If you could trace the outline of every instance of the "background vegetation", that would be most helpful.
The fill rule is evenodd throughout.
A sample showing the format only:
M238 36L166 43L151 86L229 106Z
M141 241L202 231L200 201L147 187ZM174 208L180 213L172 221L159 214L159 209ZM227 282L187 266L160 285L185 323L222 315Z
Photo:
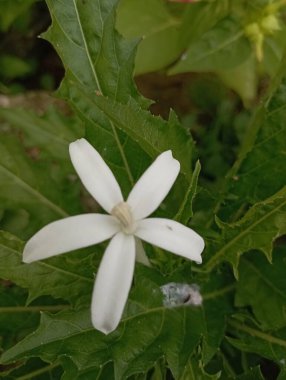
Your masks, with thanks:
M0 226L0 328L2 357L0 371L4 379L102 379L176 379L180 380L217 379L286 379L286 242L286 159L286 71L285 57L286 35L285 18L286 2L282 0L226 0L192 1L141 0L72 0L65 2L58 0L0 0ZM158 213L190 225L206 239L206 246L201 267L146 245L153 267L149 269L137 264L134 282L122 323L112 334L105 336L92 328L89 315L90 299L94 278L105 244L28 265L21 262L23 243L46 223L66 216L98 209L82 187L69 160L67 144L82 136L86 137L102 155L117 177L125 195L153 159L162 151L170 148L181 164L180 178ZM199 284L203 298L203 307L183 306L168 309L163 306L160 285L173 282Z

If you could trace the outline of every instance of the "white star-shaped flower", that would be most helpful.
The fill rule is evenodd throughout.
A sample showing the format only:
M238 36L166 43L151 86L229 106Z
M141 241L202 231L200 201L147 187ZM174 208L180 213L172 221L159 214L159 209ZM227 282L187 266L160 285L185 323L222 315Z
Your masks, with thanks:
M146 218L156 209L169 192L179 173L180 163L172 157L171 151L167 151L159 155L152 165L148 168L135 185L125 202L118 184L113 174L100 155L85 139L80 139L70 144L70 154L73 165L86 189L109 215L93 213L69 217L49 224L36 233L26 244L23 254L23 262L28 263L99 243L111 238L104 254L98 270L93 291L91 311L92 315L92 322L95 328L107 334L115 329L120 321L132 282L135 259L146 264L148 260L142 247L138 243L138 238L191 260L201 263L201 253L204 247L204 241L198 234L191 229L175 221L162 218Z

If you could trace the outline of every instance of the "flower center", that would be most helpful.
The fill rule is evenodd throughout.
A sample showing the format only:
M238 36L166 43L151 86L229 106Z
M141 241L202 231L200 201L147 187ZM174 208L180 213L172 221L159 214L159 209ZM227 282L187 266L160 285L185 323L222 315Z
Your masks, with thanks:
M119 202L111 211L111 215L115 216L119 221L121 225L122 229L125 233L130 234L134 233L136 226L136 224L134 220L132 215L130 206L125 202Z

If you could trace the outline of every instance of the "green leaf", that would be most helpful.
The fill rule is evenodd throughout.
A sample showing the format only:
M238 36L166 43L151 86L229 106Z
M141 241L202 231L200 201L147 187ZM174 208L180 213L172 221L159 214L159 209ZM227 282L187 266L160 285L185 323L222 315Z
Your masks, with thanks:
M28 308L25 308L24 303L28 293L22 289L15 286L11 286L12 283L2 280L0 282L0 324L1 346L2 349L7 349L12 346L26 335L32 332L37 326L39 322L39 313L32 312L28 312Z
M67 75L94 93L98 91L106 96L126 102L131 95L139 101L140 98L134 85L132 75L133 69L134 51L135 43L124 41L114 29L117 0L95 2L93 1L78 1L74 0L70 1L63 7L61 2L56 0L47 0L52 19L52 24L48 31L42 36L52 43L60 56L67 71Z
M235 302L238 307L247 306L251 306L253 312L263 329L269 329L276 330L286 326L286 311L285 307L286 297L286 283L285 272L286 268L285 255L285 250L281 249L276 251L272 265L262 257L257 254L253 253L242 259L239 268L239 279L237 287L236 301Z
M219 372L216 374L210 374L205 372L205 371L197 359L196 358L194 359L189 361L186 366L183 374L182 375L179 379L180 380L215 380L220 379L220 377L221 373Z
M224 295L224 291L220 290L218 294L206 295L203 307L181 307L166 309L162 304L158 282L162 283L165 279L153 270L140 266L135 277L135 287L131 294L129 304L124 317L118 329L107 336L95 330L91 325L89 308L75 311L69 310L53 315L43 314L39 329L2 355L2 363L34 356L40 356L44 361L53 362L58 358L69 356L79 371L92 371L111 360L114 362L115 374L115 379L124 379L133 374L145 372L152 367L157 360L164 355L175 377L179 378L183 372L186 365L193 354L203 335L214 354L222 337L224 325L224 316L228 307L228 302ZM84 346L84 350L78 350L80 346ZM144 290L145 297L141 297ZM124 351L124 360L121 356ZM220 318L216 318L219 314Z
M83 251L65 254L48 260L36 262L31 264L25 264L22 262L23 242L7 232L0 232L0 278L4 279L8 279L20 286L29 290L28 303L40 296L46 295L50 295L56 298L63 298L75 305L84 304L86 305L90 303L90 298L93 285L93 255L84 253Z
M266 380L261 372L260 367L255 367L253 368L252 368L248 371L243 374L238 376L237 379L240 380Z
M139 2L135 3L131 0L120 0L117 10L117 15L116 26L119 32L126 38L131 38L144 36L149 36L155 33L159 30L170 27L172 24L176 23L176 19L171 14L166 4L161 0L148 0L144 2Z
M29 229L26 231L34 231L38 228L51 221L60 217L66 217L71 212L77 212L80 208L77 201L69 202L74 199L74 193L78 198L77 188L68 177L59 175L59 166L55 163L51 163L40 161L32 161L24 151L22 147L13 136L1 135L0 150L0 200L2 208L13 210L23 209L29 216Z
M0 70L2 78L4 73L4 78L10 80L19 77L24 77L31 73L34 69L31 63L16 56L6 54L2 54L0 58Z
M114 30L114 22L116 1L105 2L100 5L93 2L71 2L63 10L60 2L49 0L48 4L52 14L53 23L45 37L51 41L61 57L66 68L66 75L61 87L60 94L69 100L86 124L88 138L104 158L120 181L124 194L128 193L132 185L150 162L150 157L154 157L166 149L172 149L174 154L181 162L183 171L190 175L191 169L192 139L180 125L173 115L168 122L153 116L149 112L144 110L150 103L139 96L134 86L132 77L135 44L123 40Z
M121 104L102 96L96 96L92 99L88 94L85 94L82 89L77 87L70 83L68 88L62 89L62 93L68 90L68 98L71 99L73 106L86 117L88 122L93 124L94 128L98 126L102 111L109 119L106 129L110 129L110 123L113 122L116 127L124 132L134 141L135 141L148 156L154 158L160 153L165 150L171 149L174 155L180 162L182 167L181 170L186 177L191 177L191 162L193 143L191 138L179 123L175 114L171 112L168 123L159 117L154 116L150 112L142 110L136 102L130 99L128 104Z
M191 71L213 71L229 69L233 68L241 63L249 57L251 50L249 43L238 23L234 20L230 18L225 18L217 23L213 28L205 33L197 40L190 45L177 64L170 69L169 74L176 74Z
M197 161L191 180L183 201L177 214L174 219L184 224L187 224L190 218L192 217L193 213L192 207L193 201L195 197L197 189L197 185L199 174L200 174L201 166L199 161Z
M284 78L275 92L270 98L268 97L257 119L256 125L251 125L252 133L255 133L254 138L250 138L250 130L246 137L249 142L253 139L252 146L248 146L248 151L240 163L239 169L229 178L230 182L229 192L234 200L232 207L239 208L242 202L251 204L264 199L280 189L285 183L286 162L285 157L286 131L285 119L286 113L286 78Z
M285 329L275 332L275 334L267 333L261 331L254 327L248 326L247 324L231 320L229 323L232 330L232 334L235 332L238 336L238 338L227 337L227 340L236 348L245 352L252 352L274 361L279 364L285 363L286 345L286 331Z
M175 62L180 55L181 51L181 46L179 38L180 36L178 28L176 25L178 23L174 22L175 26L171 26L163 30L159 30L155 35L148 36L142 40L138 48L135 63L135 75L141 75L148 72L158 71L167 67L174 62Z
M15 129L24 132L25 137L24 142L26 148L36 148L40 151L37 156L50 158L54 158L58 160L63 160L62 165L68 165L70 170L71 166L68 149L69 143L83 136L83 130L81 121L77 118L71 115L65 116L58 111L55 107L51 107L42 115L38 115L34 112L20 108L4 108L0 109L0 116L3 121Z
M286 186L278 192L266 200L256 204L237 222L229 225L218 221L221 228L221 237L217 244L211 244L209 248L208 255L209 259L205 266L206 270L210 271L216 266L223 261L227 261L232 264L236 277L238 277L238 265L240 256L245 252L255 249L262 251L270 262L272 255L272 249L273 241L280 236L286 233Z
M261 64L263 72L264 71L272 77L275 76L283 59L283 54L285 50L286 45L286 41L285 34L286 30L285 25L281 23L281 29L276 32L274 36L267 36L264 41L264 58Z
M0 7L0 30L4 32L6 32L14 21L22 14L27 11L36 0L16 0L11 3L11 1L7 0L1 0Z
M150 0L143 2L136 2L128 0L124 0L119 3L117 14L117 19L116 26L120 33L126 38L143 37L139 44L136 57L135 70L136 74L140 74L157 70L165 67L176 59L180 53L181 47L179 36L179 30L180 20L174 17L168 9L166 4L161 0Z
M219 215L224 219L235 220L242 215L246 207L269 197L282 188L285 184L284 177L285 169L284 148L286 141L285 125L284 121L285 115L285 85L286 79L285 62L286 56L284 52L279 69L272 81L259 105L255 111L251 121L246 131L235 162L228 173L218 201L215 207L216 212L220 211ZM223 204L221 201L228 200Z
M285 380L286 376L286 374L285 361L281 361L280 363L281 367L281 370L278 377L277 376L277 380Z
M249 108L255 99L257 90L257 81L258 81L256 69L256 64L254 56L251 55L248 59L243 62L232 69L226 70L218 70L217 73L225 85L237 92L242 99L245 107Z

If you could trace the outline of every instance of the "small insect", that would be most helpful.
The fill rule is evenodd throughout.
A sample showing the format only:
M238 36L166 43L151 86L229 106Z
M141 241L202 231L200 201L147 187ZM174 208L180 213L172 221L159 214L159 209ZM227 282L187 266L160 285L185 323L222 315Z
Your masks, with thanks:
M163 302L164 306L169 307L173 307L183 305L188 305L201 306L203 299L200 290L199 286L196 284L192 284L176 283L172 282L164 285L160 287L164 297Z

